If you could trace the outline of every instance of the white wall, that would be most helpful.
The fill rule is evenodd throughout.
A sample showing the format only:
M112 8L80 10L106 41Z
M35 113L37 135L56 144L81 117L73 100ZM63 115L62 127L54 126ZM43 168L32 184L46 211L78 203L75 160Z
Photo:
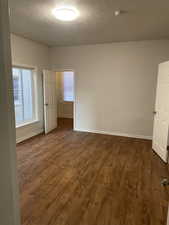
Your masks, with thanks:
M137 42L117 43L85 46L65 47L51 48L51 67L56 70L70 69L75 70L76 92L76 112L75 129L85 131L90 131L134 136L150 138L152 136L153 120L153 116L152 112L154 108L155 98L156 83L158 64L169 59L169 40L163 40L159 41L147 41Z
M33 124L22 127L17 129L16 131L17 141L23 140L33 135L35 135L42 132L43 130L43 109L42 78L42 70L44 69L48 69L49 67L49 48L46 46L42 44L23 38L12 34L11 37L12 58L12 60L13 65L22 65L33 66L37 67L38 71L37 77L38 77L37 81L38 89L38 109L39 121Z

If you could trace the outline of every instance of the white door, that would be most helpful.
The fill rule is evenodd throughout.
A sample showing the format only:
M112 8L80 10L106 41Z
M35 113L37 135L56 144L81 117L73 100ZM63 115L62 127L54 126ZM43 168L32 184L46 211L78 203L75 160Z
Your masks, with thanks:
M168 205L168 209L167 218L167 225L169 225L169 207Z
M45 131L46 135L48 133L57 127L57 101L56 84L56 73L52 71L44 70L43 73L43 80L44 98L44 119Z
M152 147L159 156L166 162L167 162L167 156L168 156L167 152L168 140L169 120L169 62L164 62L166 63L161 63L159 66L158 78L157 82L156 101L154 115L154 124L153 139L153 143Z

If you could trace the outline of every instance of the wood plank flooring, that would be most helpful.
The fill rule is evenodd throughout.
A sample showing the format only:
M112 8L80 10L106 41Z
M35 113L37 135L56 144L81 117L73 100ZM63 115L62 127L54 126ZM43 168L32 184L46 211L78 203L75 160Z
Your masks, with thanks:
M68 120L61 120L58 129L47 135L40 135L36 137L17 145L18 169L20 183L21 203L22 225L165 225L166 221L168 201L169 200L168 193L169 188L160 186L161 178L168 176L167 166L151 151L151 141L143 140L129 138L72 131L71 127L72 121Z

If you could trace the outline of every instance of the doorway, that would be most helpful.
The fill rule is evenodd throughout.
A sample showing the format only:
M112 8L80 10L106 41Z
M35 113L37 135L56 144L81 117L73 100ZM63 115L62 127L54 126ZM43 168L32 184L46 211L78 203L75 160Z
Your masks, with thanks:
M75 96L75 78L74 71L70 70L64 70L62 71L56 72L56 76L57 92L57 107L58 123L58 127L61 128L68 129L72 129L73 131L74 123L74 116L75 112L74 108Z

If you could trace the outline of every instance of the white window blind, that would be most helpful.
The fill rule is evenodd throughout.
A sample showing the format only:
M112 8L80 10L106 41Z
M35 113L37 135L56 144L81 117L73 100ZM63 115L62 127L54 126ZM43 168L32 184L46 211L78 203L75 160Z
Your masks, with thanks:
M36 116L35 117L36 114L35 109L36 111L35 103L34 98L35 100L35 93L34 86L35 88L33 76L33 71L32 69L28 69L22 68L13 67L12 71L13 73L13 88L14 96L15 114L16 126L21 125L28 122L34 121Z
M73 102L74 100L74 72L70 71L66 71L64 72L63 73L63 80L62 78L63 82L63 100L66 101Z

